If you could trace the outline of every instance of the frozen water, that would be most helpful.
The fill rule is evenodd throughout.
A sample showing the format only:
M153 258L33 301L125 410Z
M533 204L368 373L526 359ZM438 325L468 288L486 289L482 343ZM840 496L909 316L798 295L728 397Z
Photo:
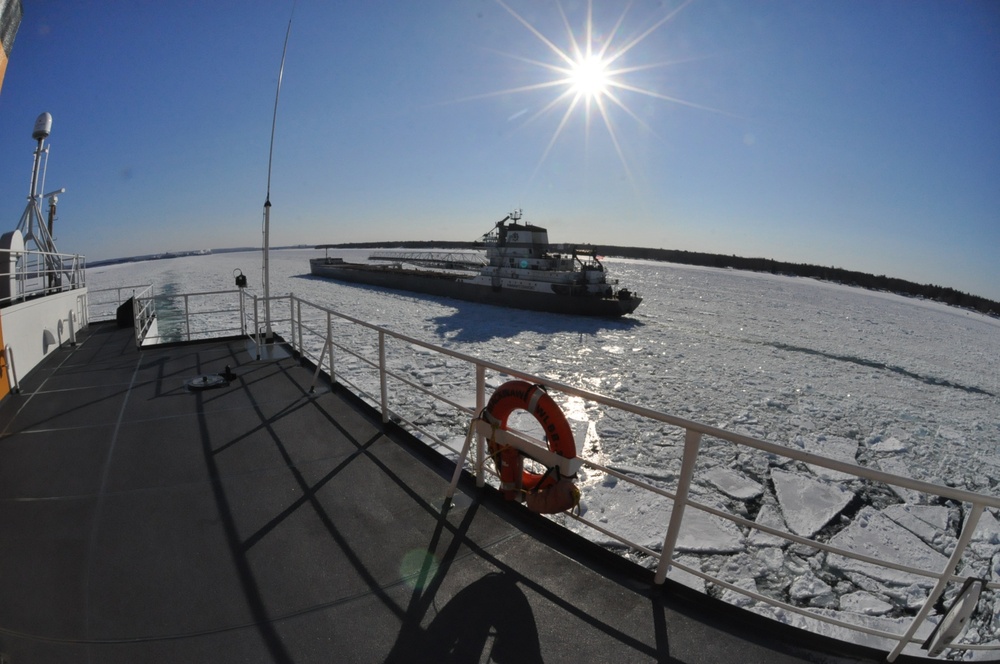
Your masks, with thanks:
M903 558L902 562L921 569L939 570L945 567L946 556L929 546L917 536L874 508L866 506L858 514L849 526L832 538L831 543L839 548L869 556L877 559L886 551L893 551ZM916 585L929 588L934 583L928 578L831 554L827 559L827 566L842 571L862 574L882 583L906 587Z
M1000 320L934 303L799 278L630 260L606 260L611 275L645 298L635 315L619 320L593 320L507 309L316 279L307 274L313 250L271 252L272 295L288 293L435 344L640 405L849 462L939 484L1000 496ZM842 547L872 555L900 551L913 566L941 569L965 515L957 505L929 503L922 494L898 487L876 487L841 473L706 441L692 497L702 503L804 535L819 535ZM740 586L891 631L902 632L912 608L927 596L927 579L829 556L763 533L749 532L698 510L688 510L678 559ZM570 398L565 404L581 455L666 489L676 486L684 435ZM152 282L160 293L232 290L234 268L250 275L252 292L259 253L228 253L97 268L87 272L90 289ZM593 473L582 479L585 516L654 551L662 547L671 501ZM471 407L474 379L467 367L429 355L393 368L409 379ZM960 571L1000 580L1000 525L988 511ZM463 422L451 412L426 405L412 416L453 445L460 444ZM993 594L981 601L980 615L970 632L983 642L998 638L1000 599ZM377 395L377 383L366 383L361 361L341 354L336 369ZM807 620L796 615L755 605L754 609L795 625ZM705 590L702 580L671 570L671 577ZM361 260L369 252L338 252L349 260ZM735 602L754 604L727 590Z
M859 445L858 441L836 436L828 436L819 434L800 437L801 445L805 451L817 454L829 458L851 463L855 462ZM806 464L810 471L823 479L843 481L853 479L852 475L812 464Z
M839 604L840 610L872 616L878 616L885 615L893 609L892 605L879 599L875 596L869 593L862 591L851 592L840 597Z
M755 521L757 524L770 527L787 533L788 527L781 515L780 511L776 506L764 505L759 512ZM786 545L788 541L784 538L757 530L753 530L749 535L748 542L754 546L767 547L782 547Z
M716 466L700 474L700 478L712 484L729 497L742 500L749 500L761 496L765 488L759 483L748 478L744 474L730 469Z
M832 587L823 581L812 572L807 572L797 577L792 583L789 590L789 594L791 598L800 602L807 601L810 606L836 607L838 603Z
M771 474L774 483L776 496L787 524L794 533L804 536L812 536L828 523L847 506L854 497L853 493L840 485L776 469Z

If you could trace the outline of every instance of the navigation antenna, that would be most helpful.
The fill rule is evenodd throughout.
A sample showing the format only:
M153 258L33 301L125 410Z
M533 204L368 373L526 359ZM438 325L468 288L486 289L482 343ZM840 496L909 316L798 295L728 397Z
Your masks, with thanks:
M52 237L42 217L40 206L41 198L40 193L39 172L44 154L46 164L49 151L49 146L44 145L46 138L50 135L52 126L52 115L46 112L39 115L34 126L32 137L37 141L37 146L35 151L30 188L28 196L28 202L17 227L22 234L26 245L29 240L33 242L39 251L46 255L45 260L50 270L57 270L59 266L50 264L56 260L55 254L56 250Z
M271 203L270 198L270 190L276 118L286 54L295 6L293 1L292 11L287 28L279 70L272 122L272 126L269 151L266 195L263 212L263 252L262 281L265 312L265 343L273 343L273 331L271 327L269 281L269 232Z

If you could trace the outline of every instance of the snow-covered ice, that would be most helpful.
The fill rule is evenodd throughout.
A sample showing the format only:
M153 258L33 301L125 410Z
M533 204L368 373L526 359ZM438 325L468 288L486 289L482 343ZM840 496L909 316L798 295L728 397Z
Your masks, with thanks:
M907 559L916 567L932 570L945 568L946 556L930 546L913 533L891 519L881 511L866 505L856 516L849 525L832 538L831 543L839 548L878 559L886 551L899 550L908 552ZM934 583L931 579L838 555L832 554L827 557L826 563L830 568L844 572L848 577L852 573L864 575L886 585L909 587L915 585L929 588Z
M787 524L794 533L804 536L812 536L839 514L854 497L853 493L838 484L806 477L801 474L775 469L771 475L774 484L776 497Z
M312 250L284 250L271 253L272 294L294 293L299 297L441 346L635 404L839 460L939 484L1000 497L1000 320L934 303L799 278L630 260L606 260L611 275L645 298L635 315L619 320L593 320L520 311L321 280L307 275ZM878 486L843 473L705 439L691 499L754 521L877 557L890 551L893 559L916 567L943 568L966 515L963 506L898 487ZM699 510L687 510L677 560L739 586L814 610L900 633L931 586L925 577L879 568L740 527ZM574 398L564 402L582 456L666 490L677 488L684 433ZM231 290L234 268L253 276L261 260L258 253L228 253L96 268L87 272L90 290L152 282L160 293ZM653 551L662 547L672 501L593 471L582 477L584 516ZM439 391L458 403L472 406L474 378L466 365L417 351L394 369L415 383ZM987 511L959 571L1000 581L1000 523ZM464 423L451 411L422 403L406 415L447 441L461 440ZM984 642L999 638L1000 594L987 591L967 638ZM335 368L377 394L377 383L365 383L363 363L343 354ZM672 569L670 577L750 607L755 603L731 591L717 592L697 578ZM754 605L780 620L826 630L799 616ZM368 252L341 252L356 261Z

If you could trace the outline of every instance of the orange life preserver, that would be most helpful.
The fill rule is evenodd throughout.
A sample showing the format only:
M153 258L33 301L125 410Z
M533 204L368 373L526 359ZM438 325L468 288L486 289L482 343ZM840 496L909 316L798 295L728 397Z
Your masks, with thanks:
M544 430L549 450L565 458L571 459L576 457L576 448L571 428L560 408L541 386L518 380L514 380L503 384L492 395L483 414L485 420L494 427L506 430L508 417L514 410L524 410L532 414ZM524 492L541 490L557 482L558 478L523 470L523 457L517 449L499 444L491 438L488 443L490 454L496 464L501 483L500 488L506 500L524 500Z

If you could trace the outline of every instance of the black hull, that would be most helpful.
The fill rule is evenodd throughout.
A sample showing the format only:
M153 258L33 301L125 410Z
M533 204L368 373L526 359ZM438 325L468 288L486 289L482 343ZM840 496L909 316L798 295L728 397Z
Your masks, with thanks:
M494 289L483 285L464 283L458 275L384 266L340 263L329 264L320 259L310 261L311 274L315 276L388 288L513 308L576 315L612 318L622 316L636 310L643 298L633 295L625 299L599 297L591 295L562 295L509 288Z

